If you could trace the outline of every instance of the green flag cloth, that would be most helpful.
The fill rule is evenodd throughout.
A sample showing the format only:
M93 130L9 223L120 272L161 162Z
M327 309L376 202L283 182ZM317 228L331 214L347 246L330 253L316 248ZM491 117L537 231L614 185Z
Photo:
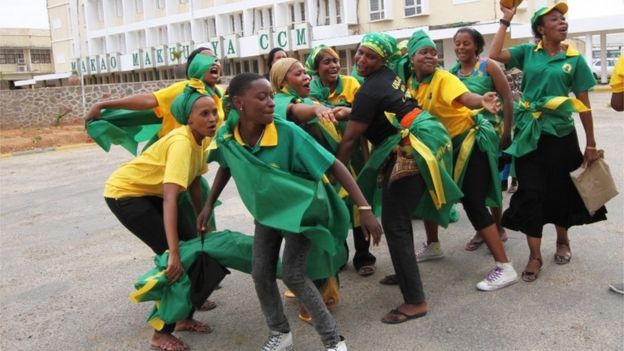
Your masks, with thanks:
M329 100L330 92L330 88L323 85L320 78L317 77L311 80L310 85L311 92L310 97L311 97L317 100L325 106L329 108L340 106L345 106L349 107L352 105L346 101L341 101L343 102L333 105ZM334 91L334 95L339 95L343 93L344 85L340 74L337 79L337 83L336 87Z
M139 277L135 283L135 291L128 296L134 303L149 301L156 301L155 306L148 318L147 322L157 330L161 330L165 324L173 323L187 318L192 309L190 294L191 283L188 276L185 272L175 283L170 284L164 272L167 266L169 252L154 257L155 267ZM203 246L199 237L188 241L181 241L179 245L181 262L186 272L201 252L205 252L222 265L246 273L251 273L252 265L251 260L252 256L253 236L227 230L220 232L215 232L204 235L204 241ZM281 263L278 263L278 274L281 275Z
M162 121L152 109L142 110L108 109L104 109L101 113L101 119L94 120L87 124L86 128L89 135L101 148L108 152L112 145L120 145L131 153L136 156L137 152L138 143L150 140L156 137L161 127Z
M562 96L548 96L532 102L524 101L520 101L515 111L515 122L516 126L519 131L515 136L511 146L504 151L515 157L521 157L537 149L537 146L542 133L545 130L553 131L554 135L558 137L562 137L568 135L570 122L573 112L586 112L591 110L578 99ZM542 119L542 112L548 111L547 117Z
M484 117L480 114L475 115L475 125L469 130L453 138L453 150L455 162L453 169L453 178L460 188L463 186L463 182L467 166L475 143L479 148L479 150L486 153L489 167L491 180L486 199L486 206L500 208L502 205L501 184L499 176L498 163L499 138L491 123Z
M335 125L331 122L327 121L322 121L317 117L316 117L302 124L296 123L298 125L312 136L318 142L329 150L334 154L336 154L341 140L341 136ZM275 112L274 112L276 119L288 120L287 112L289 103L301 103L312 106L316 103L308 97L303 98L298 96L294 90L288 87L285 87L274 95L275 108Z
M453 180L450 171L452 167L452 144L447 132L443 125L434 117L423 110L407 129L402 127L393 115L388 118L398 130L397 134L388 138L373 150L368 161L358 176L358 184L369 202L373 204L375 213L380 215L381 188L377 179L380 168L393 150L406 137L409 141L409 147L427 187L428 192L422 197L414 214L420 218L435 221L444 227L448 226L454 203L460 200L463 194Z
M215 139L217 150L211 151L211 156L216 153L229 168L243 202L256 221L268 227L296 235L301 234L311 240L312 246L308 256L307 269L307 276L313 280L332 277L347 260L347 253L344 244L350 224L348 211L344 202L338 195L328 181L313 181L273 167L253 155L235 140L233 136L239 117L236 111L231 111L226 122L219 131ZM289 122L276 118L274 122L277 128Z

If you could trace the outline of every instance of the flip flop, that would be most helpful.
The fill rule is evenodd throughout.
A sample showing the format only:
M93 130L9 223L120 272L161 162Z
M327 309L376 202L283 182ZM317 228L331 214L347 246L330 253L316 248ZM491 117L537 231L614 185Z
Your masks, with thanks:
M185 326L180 325L179 321L176 325L175 330L175 331L180 332L189 332L205 334L213 332L212 331L211 327L207 324L194 320L193 320L189 322L184 322Z
M523 281L527 282L531 282L536 281L538 277L542 267L543 263L542 259L537 257L529 257L529 262L533 260L535 260L539 262L539 266L537 270L538 271L533 272L529 271L526 270L522 272L521 277Z
M556 264L561 265L568 264L570 261L572 256L570 247L568 243L557 242L556 244L557 250L562 246L567 247L568 251L569 252L565 255L558 255L556 252L554 255L554 260Z
M218 306L217 305L214 301L210 300L206 300L202 306L197 310L202 311L209 311L214 309Z
M392 275L387 275L379 281L380 284L385 285L398 285L399 283L398 279L396 274L390 274Z
M376 267L373 265L364 265L357 270L357 272L360 276L364 277L373 275L376 271Z
M386 324L398 324L414 319L421 318L427 314L427 312L423 312L412 315L408 315L398 310L398 308L392 310L381 319L382 322ZM389 316L393 316L389 319L387 317Z
M484 245L484 241L480 236L477 240L473 235L473 238L469 239L471 240L465 244L464 249L467 251L474 251L478 249L483 243Z

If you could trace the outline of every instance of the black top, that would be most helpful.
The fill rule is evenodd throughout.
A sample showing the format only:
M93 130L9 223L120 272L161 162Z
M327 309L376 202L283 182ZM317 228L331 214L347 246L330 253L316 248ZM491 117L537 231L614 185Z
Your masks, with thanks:
M356 93L351 112L350 119L356 121L368 124L368 128L363 135L375 146L381 143L388 137L397 133L397 130L387 119L384 112L393 112L400 121L403 116L418 106L416 102L410 99L405 99L405 88L404 84L398 76L391 70L384 66L379 70L365 78L365 82Z

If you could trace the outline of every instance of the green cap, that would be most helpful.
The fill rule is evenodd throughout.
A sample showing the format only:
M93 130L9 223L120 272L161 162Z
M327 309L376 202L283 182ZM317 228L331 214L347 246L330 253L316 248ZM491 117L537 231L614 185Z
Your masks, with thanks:
M540 17L556 9L557 10L563 14L567 13L568 9L568 5L566 3L560 2L548 7L543 7L536 11L531 18L531 25L534 26L536 22L539 18Z

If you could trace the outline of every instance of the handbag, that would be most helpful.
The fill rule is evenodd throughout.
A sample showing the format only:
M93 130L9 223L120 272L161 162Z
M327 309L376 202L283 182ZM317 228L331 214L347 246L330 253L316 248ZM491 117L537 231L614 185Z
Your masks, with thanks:
M616 186L610 171L609 167L603 158L604 154L604 150L598 150L600 158L588 165L584 162L579 168L569 173L571 178L588 211L591 216L607 202L618 194Z

